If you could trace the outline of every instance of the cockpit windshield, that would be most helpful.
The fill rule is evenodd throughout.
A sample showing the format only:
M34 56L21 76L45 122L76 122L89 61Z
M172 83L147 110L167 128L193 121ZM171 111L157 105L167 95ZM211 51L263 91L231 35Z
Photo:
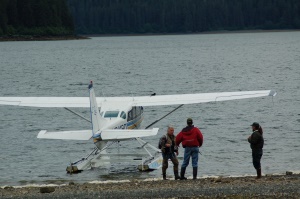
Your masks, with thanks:
M118 117L119 113L119 111L106 111L104 115L104 118L111 118Z
M123 110L120 115L121 118L126 119L126 114Z

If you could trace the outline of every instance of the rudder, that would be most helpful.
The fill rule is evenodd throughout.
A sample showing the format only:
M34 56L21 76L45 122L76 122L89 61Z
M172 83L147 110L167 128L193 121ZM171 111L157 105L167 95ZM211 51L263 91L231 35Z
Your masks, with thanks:
M92 130L93 136L103 127L106 122L106 120L105 119L101 117L97 103L93 86L93 82L91 81L88 88L89 88L90 107L90 111L92 126Z

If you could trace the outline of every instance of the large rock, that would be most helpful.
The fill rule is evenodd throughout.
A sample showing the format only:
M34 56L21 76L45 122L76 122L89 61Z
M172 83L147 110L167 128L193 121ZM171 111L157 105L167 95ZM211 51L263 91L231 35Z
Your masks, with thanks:
M55 191L55 187L41 187L40 189L40 193L50 193Z
M286 171L286 175L293 175L293 172L289 171Z

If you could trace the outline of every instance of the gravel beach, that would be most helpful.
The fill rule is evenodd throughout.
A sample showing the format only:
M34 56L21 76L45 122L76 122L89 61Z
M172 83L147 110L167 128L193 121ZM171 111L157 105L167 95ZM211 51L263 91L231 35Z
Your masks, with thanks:
M255 177L230 177L208 178L193 180L190 179L181 181L156 179L143 181L137 180L132 180L124 182L95 182L80 184L76 184L71 181L68 185L44 186L39 187L35 186L29 187L15 187L5 186L0 189L0 198L86 198L300 198L300 174L295 175L276 175L264 176L260 179L255 179Z

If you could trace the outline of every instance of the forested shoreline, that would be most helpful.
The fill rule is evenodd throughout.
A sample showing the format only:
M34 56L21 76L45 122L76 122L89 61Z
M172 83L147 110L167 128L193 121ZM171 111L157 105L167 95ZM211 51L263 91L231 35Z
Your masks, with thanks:
M300 29L300 0L85 0L68 0L70 10L74 18L75 28L76 32L82 34L119 34L170 33L194 33L207 31L238 30L250 30L263 29L267 30L274 29Z
M18 38L23 37L26 41L26 37L29 41L33 37L41 38L43 36L52 37L56 37L70 35L74 35L74 26L73 19L69 10L66 0L0 0L0 36L5 38L12 37Z
M55 38L68 35L67 39L77 34L96 34L100 35L137 34L178 34L218 31L262 30L283 30L300 29L300 0L0 0L0 37L2 40L14 38L17 40L37 38L43 41L43 37L48 38Z

